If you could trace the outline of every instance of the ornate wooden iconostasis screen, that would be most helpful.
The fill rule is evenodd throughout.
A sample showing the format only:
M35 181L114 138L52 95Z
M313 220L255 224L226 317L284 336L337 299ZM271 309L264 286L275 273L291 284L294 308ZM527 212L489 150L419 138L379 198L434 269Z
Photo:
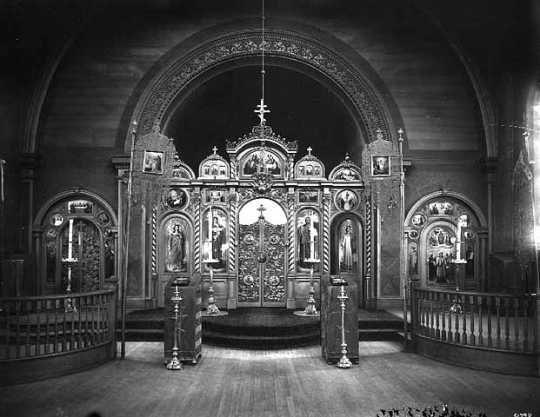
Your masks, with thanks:
M368 290L366 282L375 274L377 240L371 182L391 180L391 185L380 189L392 189L395 178L391 173L390 162L396 155L391 143L378 138L384 145L371 144L365 147L363 159L368 161L364 168L354 163L348 156L326 176L326 166L307 148L307 154L297 159L297 143L283 139L268 126L254 126L250 134L226 145L227 158L220 155L215 147L210 155L201 162L196 173L179 157L172 140L156 131L137 139L134 151L133 198L128 285L128 296L132 306L163 305L163 286L173 276L186 279L194 272L202 272L203 280L208 281L210 264L213 270L215 295L219 304L231 308L246 306L276 306L292 308L301 307L307 298L312 267L317 286L322 273L341 274L357 282L362 303L376 296L374 287Z

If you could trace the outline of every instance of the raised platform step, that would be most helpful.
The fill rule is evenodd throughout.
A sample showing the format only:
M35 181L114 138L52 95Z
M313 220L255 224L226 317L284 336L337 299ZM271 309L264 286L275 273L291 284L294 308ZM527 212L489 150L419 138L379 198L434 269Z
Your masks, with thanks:
M313 345L320 343L320 317L301 317L294 315L293 311L279 308L242 308L234 310L230 310L227 316L203 316L202 323L202 331L203 343L218 345L258 349L271 349ZM358 332L359 340L403 340L403 322L401 318L386 311L372 311L360 310L358 316L359 331ZM163 341L164 309L153 310L142 310L129 313L126 320L126 340L133 341Z

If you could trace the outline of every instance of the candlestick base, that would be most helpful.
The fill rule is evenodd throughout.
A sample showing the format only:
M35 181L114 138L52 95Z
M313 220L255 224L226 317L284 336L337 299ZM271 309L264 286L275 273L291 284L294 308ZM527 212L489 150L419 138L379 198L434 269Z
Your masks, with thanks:
M352 364L352 363L348 358L346 355L346 350L342 355L336 366L341 369L346 369L351 368Z
M177 356L173 356L173 357L170 362L166 365L166 368L169 370L174 370L172 371L180 370L182 369L182 365Z

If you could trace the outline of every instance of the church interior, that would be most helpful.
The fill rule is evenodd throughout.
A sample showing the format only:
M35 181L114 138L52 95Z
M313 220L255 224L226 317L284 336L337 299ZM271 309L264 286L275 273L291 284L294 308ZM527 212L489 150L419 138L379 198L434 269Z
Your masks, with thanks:
M0 358L0 415L5 416L162 416L536 416L540 411L540 42L540 4L534 1L323 0L193 1L176 0L52 1L8 0L0 4L2 66L0 70Z

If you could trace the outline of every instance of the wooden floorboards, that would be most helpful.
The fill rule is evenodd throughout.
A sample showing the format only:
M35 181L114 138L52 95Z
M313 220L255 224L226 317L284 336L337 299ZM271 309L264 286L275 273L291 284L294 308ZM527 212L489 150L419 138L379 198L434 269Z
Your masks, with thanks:
M414 354L401 352L401 345L390 342L360 342L360 364L348 370L341 370L324 362L320 356L320 347L314 347L273 351L254 351L203 346L203 360L196 366L185 365L183 372L166 371L162 364L162 342L132 342L127 345L128 358L123 361L118 360L88 371L39 382L0 389L0 417L51 416L55 417L86 416L94 410L102 416L208 416L217 417L258 416L307 417L330 416L375 416L379 408L434 405L444 402L457 407L487 412L488 416L512 416L516 412L531 412L535 416L540 416L540 391L540 378L517 377L473 370L446 365Z

